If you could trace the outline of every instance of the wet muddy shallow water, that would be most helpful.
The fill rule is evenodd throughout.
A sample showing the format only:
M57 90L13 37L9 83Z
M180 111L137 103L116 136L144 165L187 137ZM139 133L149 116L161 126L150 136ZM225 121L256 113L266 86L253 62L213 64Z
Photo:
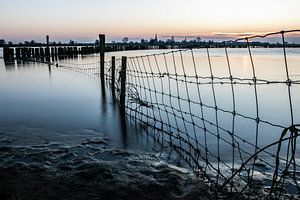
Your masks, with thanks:
M99 137L83 141L78 145L73 147L52 143L27 147L18 147L2 146L0 149L0 196L2 200L15 199L206 199L210 196L208 188L203 182L192 174L188 169L177 167L172 164L168 164L169 157L163 153L146 153L136 152L118 149L109 149L106 144L107 140Z

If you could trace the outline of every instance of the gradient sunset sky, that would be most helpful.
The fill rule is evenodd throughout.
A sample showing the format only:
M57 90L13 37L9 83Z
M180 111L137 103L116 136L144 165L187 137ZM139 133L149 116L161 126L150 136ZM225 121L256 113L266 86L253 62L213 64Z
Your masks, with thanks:
M117 40L125 36L132 38L152 37L156 33L161 37L178 36L217 35L221 37L233 33L256 33L277 31L281 30L300 29L300 0L189 0L0 0L0 37L8 41L21 41L34 39L38 41L43 41L46 34L50 35L52 39L57 40L66 41L70 39L85 41L94 40L99 33L105 33L109 40Z

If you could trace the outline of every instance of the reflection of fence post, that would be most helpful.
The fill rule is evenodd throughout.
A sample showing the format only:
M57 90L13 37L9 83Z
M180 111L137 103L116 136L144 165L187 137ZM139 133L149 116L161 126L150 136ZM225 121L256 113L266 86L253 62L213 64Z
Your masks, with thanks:
M100 51L100 74L101 82L104 83L104 67L105 51L105 35L103 34L99 34Z
M121 112L124 113L125 113L125 103L126 87L126 73L127 61L127 57L123 56L122 58L121 75L120 74L121 78L121 87L120 100Z
M112 76L111 83L111 87L113 96L115 96L115 56L112 56L112 60L110 61L112 61L111 72L111 78Z

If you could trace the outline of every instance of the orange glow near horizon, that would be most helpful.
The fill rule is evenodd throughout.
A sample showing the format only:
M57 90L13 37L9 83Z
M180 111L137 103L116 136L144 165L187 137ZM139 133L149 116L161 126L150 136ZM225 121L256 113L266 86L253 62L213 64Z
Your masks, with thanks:
M0 38L5 38L18 40L27 39L36 39L43 38L45 34L50 34L53 38L62 39L70 38L75 39L92 39L100 33L104 33L112 38L119 38L124 36L133 37L151 37L156 33L161 36L167 36L176 35L180 36L191 35L215 35L220 34L233 36L248 33L261 33L294 29L300 29L300 0L287 0L283 3L278 0L254 0L250 1L246 0L189 0L185 1L175 0L153 0L149 1L143 0L110 0L109 2L102 0L91 0L87 1L73 0L71 4L69 0L46 0L42 1L36 0L12 0L0 2Z

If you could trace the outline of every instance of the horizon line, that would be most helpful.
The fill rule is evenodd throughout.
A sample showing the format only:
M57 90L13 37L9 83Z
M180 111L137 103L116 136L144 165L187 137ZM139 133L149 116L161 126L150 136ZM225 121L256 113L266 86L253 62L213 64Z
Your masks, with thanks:
M197 39L198 36L202 39L213 40L229 40L227 39L233 40L243 38L256 36L261 35L266 35L274 33L278 33L282 31L278 31L276 32L217 32L203 33L189 34L183 35L185 34L165 35L153 34L153 36L146 35L142 36L133 35L131 36L114 36L110 37L109 35L106 35L108 41L113 42L113 41L118 42L116 41L121 40L126 37L131 41L139 41L143 39L150 40L155 38L156 35L158 39L159 38L168 39L173 38L179 40L189 39L189 40L193 39ZM82 36L75 36L72 38L61 36L54 36L55 43L56 42L67 42L71 41L71 40L76 42L78 41L82 42L95 41L99 38L97 37L93 38ZM33 40L37 42L41 42L43 41L42 37L33 37L30 39L7 39L3 37L3 38L0 35L0 39L4 39L6 43L11 42L18 43L22 42L31 41ZM300 28L299 30L295 30L289 33L289 37L298 38L300 41ZM271 35L270 37L276 38L276 35ZM283 32L289 32L289 30L285 31ZM50 38L51 40L51 34L50 36L49 34Z

